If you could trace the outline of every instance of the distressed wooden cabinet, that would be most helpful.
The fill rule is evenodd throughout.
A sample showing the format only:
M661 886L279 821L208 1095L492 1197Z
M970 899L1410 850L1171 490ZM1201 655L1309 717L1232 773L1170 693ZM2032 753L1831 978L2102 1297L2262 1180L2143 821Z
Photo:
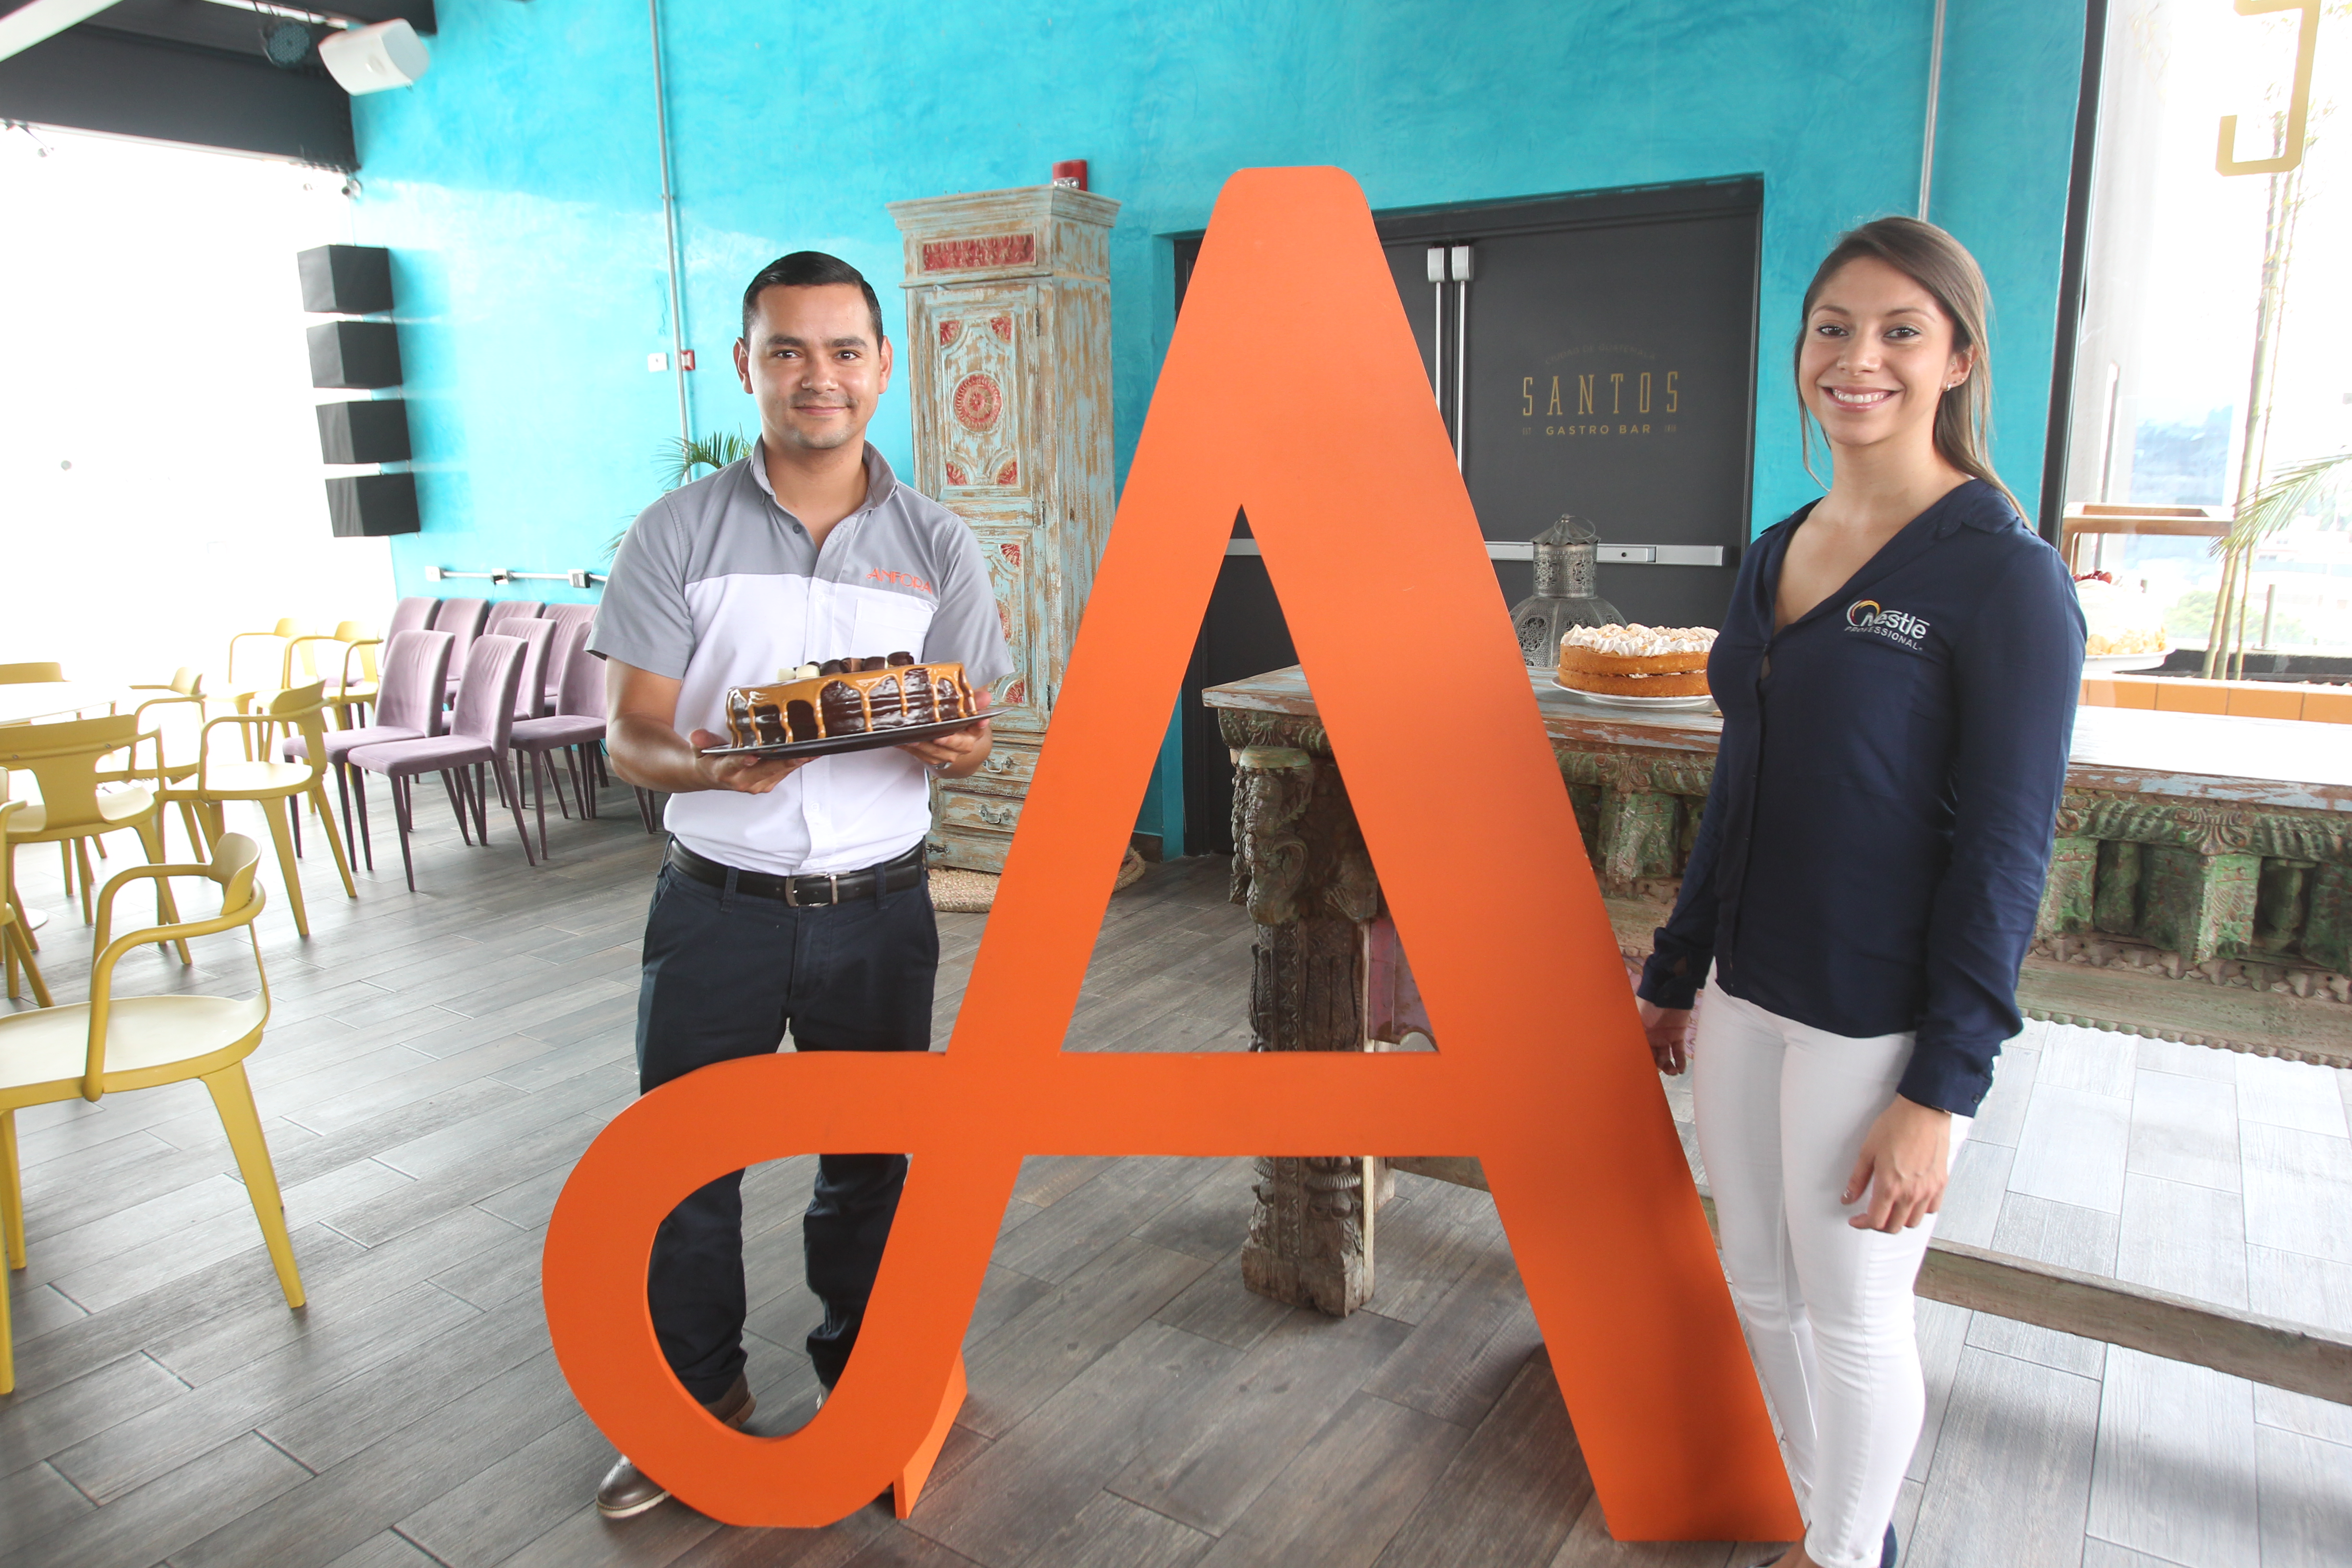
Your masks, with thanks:
M2086 707L2079 712L2047 888L2017 997L2027 1016L2344 1068L2352 1066L2352 731L2332 725ZM1255 921L1250 1016L1254 1049L1362 1051L1429 1031L1310 692L1296 668L1204 691L1235 760L1234 894ZM1530 680L1622 952L1637 962L1673 906L1710 780L1720 720L1710 715L1611 712L1581 704L1533 670ZM1328 1157L1262 1159L1243 1268L1250 1288L1289 1303L1346 1313L1374 1289L1373 1222L1385 1161L1336 1153ZM1410 1168L1458 1180L1417 1160Z
M1119 204L1074 188L1046 185L889 204L904 241L907 338L898 356L913 407L914 485L959 514L980 538L1015 668L993 691L994 752L980 773L937 788L929 850L935 863L987 872L1002 869L1113 511L1108 234Z

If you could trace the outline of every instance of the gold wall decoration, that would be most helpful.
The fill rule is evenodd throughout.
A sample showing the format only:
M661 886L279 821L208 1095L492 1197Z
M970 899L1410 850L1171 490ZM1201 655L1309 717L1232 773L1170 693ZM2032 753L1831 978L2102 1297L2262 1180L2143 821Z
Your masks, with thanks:
M2311 81L2321 5L2319 0L2234 0L2238 15L2250 16L2292 10L2301 12L2295 63L2282 151L2271 158L2240 161L2234 157L2238 115L2224 116L2220 120L2216 169L2223 176L2279 174L2294 169L2302 162L2307 125Z

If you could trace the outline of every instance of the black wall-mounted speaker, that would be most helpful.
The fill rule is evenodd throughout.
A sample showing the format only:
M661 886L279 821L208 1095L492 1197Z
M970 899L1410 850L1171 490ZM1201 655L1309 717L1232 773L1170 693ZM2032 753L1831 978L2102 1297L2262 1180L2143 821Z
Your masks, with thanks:
M420 531L419 511L414 474L400 472L332 478L326 479L331 530L336 537L376 537Z
M329 464L348 465L406 461L413 456L404 402L397 399L333 402L318 405L316 409L322 461Z
M342 320L315 325L306 330L314 388L373 389L398 385L403 380L396 329L391 322Z
M367 315L388 312L394 308L388 248L330 244L297 254L304 310L317 314Z

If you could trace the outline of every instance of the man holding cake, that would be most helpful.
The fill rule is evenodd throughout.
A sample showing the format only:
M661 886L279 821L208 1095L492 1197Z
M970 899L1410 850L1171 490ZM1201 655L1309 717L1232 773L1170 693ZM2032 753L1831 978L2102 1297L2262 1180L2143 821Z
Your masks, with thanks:
M620 545L590 647L608 661L608 742L615 768L634 784L666 793L669 844L647 918L636 1036L641 1093L708 1064L777 1050L788 1031L800 1050L928 1049L938 942L921 853L929 821L929 774L961 778L978 769L991 750L986 719L940 731L941 703L963 718L1013 668L978 542L955 514L902 484L863 435L890 376L891 354L873 288L845 261L805 251L773 261L747 288L735 367L759 408L761 436L750 457L667 495L640 515ZM752 1414L742 1336L746 1305L739 1173L703 1186L672 1212L655 1239L647 1287L656 1338L680 1383L719 1420L738 1426ZM808 1284L825 1309L806 1346L819 1381L830 1389L851 1352L905 1177L903 1154L824 1154L803 1226ZM788 681L808 668L860 673L860 738L871 745L887 680L888 717L921 726L922 739L815 758L726 754L730 691ZM617 1519L656 1507L668 1489L621 1458L598 1489L599 1510ZM914 698L901 684L918 664L952 683Z

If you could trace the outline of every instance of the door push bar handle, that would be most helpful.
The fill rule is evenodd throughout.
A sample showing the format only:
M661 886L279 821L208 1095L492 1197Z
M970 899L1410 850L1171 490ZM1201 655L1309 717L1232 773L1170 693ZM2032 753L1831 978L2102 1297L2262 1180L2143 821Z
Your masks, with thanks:
M1454 446L1458 471L1464 468L1466 427L1466 358L1468 299L1467 287L1473 276L1473 248L1468 245L1450 247L1450 268L1456 290L1455 383L1454 410L1455 414Z
M1603 543L1598 546L1597 558L1601 563L1710 566L1721 566L1732 563L1724 546L1619 544Z
M1621 544L1602 543L1596 546L1599 563L1686 566L1723 566L1738 564L1738 547L1662 544ZM1499 561L1531 561L1535 554L1531 542L1488 541L1486 547L1490 559Z
M1474 247L1468 245L1428 247L1425 255L1426 278L1433 287L1433 316L1432 374L1433 389L1444 407L1444 373L1447 362L1445 287L1450 280L1455 287L1452 363L1454 372L1453 442L1458 471L1464 465L1466 396L1466 348L1467 286L1474 274Z
M1602 563L1693 566L1722 566L1738 564L1737 547L1679 545L1614 545L1603 543L1598 547L1598 560ZM1533 546L1528 542L1489 541L1485 546L1491 561L1532 561ZM1234 538L1228 541L1224 553L1229 557L1255 557L1262 553L1255 538Z

